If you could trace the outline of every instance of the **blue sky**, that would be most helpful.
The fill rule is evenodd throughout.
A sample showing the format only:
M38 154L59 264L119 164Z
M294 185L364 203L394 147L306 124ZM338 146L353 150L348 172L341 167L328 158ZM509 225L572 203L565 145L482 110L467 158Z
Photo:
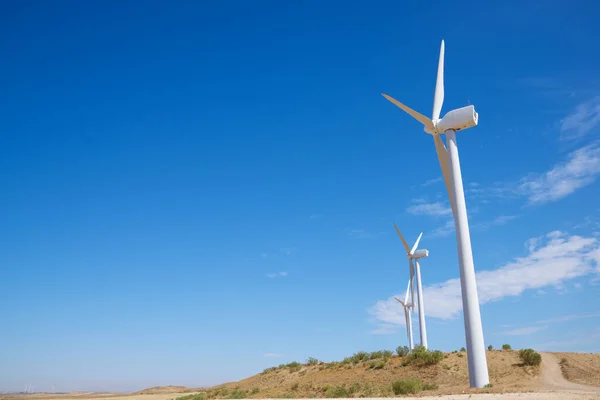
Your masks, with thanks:
M422 246L431 251L422 264L430 348L453 350L464 346L455 238L433 143L418 124L379 95L384 91L429 116L440 40L446 40L446 94L443 112L472 103L480 114L479 126L458 135L486 343L544 350L600 351L600 318L597 307L600 290L600 183L600 80L597 73L598 4L594 2L539 1L486 4L482 2L375 3L321 2L221 2L207 7L198 2L33 2L5 5L1 14L0 167L0 269L0 390L21 390L28 384L42 390L134 390L160 384L209 385L246 377L275 364L313 357L334 361L359 350L391 349L406 344L400 308L389 299L403 292L408 275L406 259L391 222L397 222L410 242L423 230Z

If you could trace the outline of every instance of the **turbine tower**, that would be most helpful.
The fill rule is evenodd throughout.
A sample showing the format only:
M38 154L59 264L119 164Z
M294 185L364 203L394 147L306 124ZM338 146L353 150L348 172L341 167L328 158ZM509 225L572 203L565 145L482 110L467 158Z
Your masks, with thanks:
M462 298L470 382L470 386L480 388L489 383L489 379L477 289L468 222L458 150L456 140L456 131L467 129L478 125L478 115L472 105L449 111L443 118L439 118L444 98L444 55L445 47L443 39L441 44L434 98L432 118L430 119L385 94L381 95L423 124L425 132L432 135L452 209L455 222L461 285ZM445 133L447 148L443 144L440 135Z
M424 303L421 280L420 265L418 261L421 258L428 257L428 250L416 250L422 236L422 232L419 236L412 248L409 247L396 224L393 224L407 252L407 258L409 259L410 271L410 281L412 284L415 274L416 269L417 293L418 294L417 301L419 316L419 324L420 342L421 346L428 348L426 328L425 318ZM414 285L411 289L411 299L414 299ZM415 260L415 264L413 264L413 260Z
M413 298L411 296L411 301L409 304L408 300L410 292L410 288L412 283L412 276L408 283L404 301L402 301L395 297L393 298L397 301L402 305L404 310L408 341L411 352L414 348L412 327L411 310L414 306Z

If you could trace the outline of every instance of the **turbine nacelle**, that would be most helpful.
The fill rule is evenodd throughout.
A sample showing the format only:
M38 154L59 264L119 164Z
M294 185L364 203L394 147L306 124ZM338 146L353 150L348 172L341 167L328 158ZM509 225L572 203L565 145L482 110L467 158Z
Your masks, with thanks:
M421 249L423 250L418 250L413 253L410 257L410 258L417 259L428 257L429 253L430 252L426 249Z
M431 134L441 134L449 130L457 131L467 129L476 126L478 123L478 114L475 110L473 105L468 106L453 110L447 113L442 119L434 120L432 122L432 126L425 125L424 131Z

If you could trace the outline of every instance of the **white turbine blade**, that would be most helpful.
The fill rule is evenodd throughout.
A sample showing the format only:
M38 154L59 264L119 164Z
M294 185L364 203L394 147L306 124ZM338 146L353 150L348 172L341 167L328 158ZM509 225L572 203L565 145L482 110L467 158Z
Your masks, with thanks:
M440 50L436 83L434 95L434 102L433 106L432 119L435 120L439 119L444 99L444 59L445 45L442 39Z
M409 252L410 254L410 248L405 240L396 224L394 222L394 226L405 248L408 254Z
M406 294L405 295L404 304L409 304L408 301L410 286L411 280L409 279L407 286Z
M387 95L382 93L382 94L386 99L394 104L403 110L417 120L423 124L427 129L432 130L434 128L432 120L412 109L393 98Z
M455 205L451 189L451 176L449 166L448 152L440 136L441 135L433 135L434 142L445 185L448 193L449 199L452 209L454 216L455 214Z
M394 298L394 299L404 306L406 306L406 304L399 299L395 297Z
M411 256L415 252L417 248L423 233L421 232L418 238L410 251Z

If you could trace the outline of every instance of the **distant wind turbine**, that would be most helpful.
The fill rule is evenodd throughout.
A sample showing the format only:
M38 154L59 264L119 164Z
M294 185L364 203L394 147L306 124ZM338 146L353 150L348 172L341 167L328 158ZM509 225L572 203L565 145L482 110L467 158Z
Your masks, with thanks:
M382 93L385 98L400 108L422 124L426 133L432 135L442 173L447 190L455 221L464 319L470 382L471 387L481 388L489 383L489 379L480 311L466 207L459 157L456 139L456 131L464 130L476 126L478 122L478 115L472 105L450 111L440 119L440 115L444 99L444 61L445 45L442 39L440 51L432 114L431 119L406 106L390 96ZM447 149L443 144L440 134L445 134Z
M411 297L411 302L409 302L410 286L411 288L412 279L409 279L404 300L403 301L395 297L393 298L397 301L402 305L404 310L407 334L408 341L411 352L414 348L412 327L411 310L414 306L413 300Z

